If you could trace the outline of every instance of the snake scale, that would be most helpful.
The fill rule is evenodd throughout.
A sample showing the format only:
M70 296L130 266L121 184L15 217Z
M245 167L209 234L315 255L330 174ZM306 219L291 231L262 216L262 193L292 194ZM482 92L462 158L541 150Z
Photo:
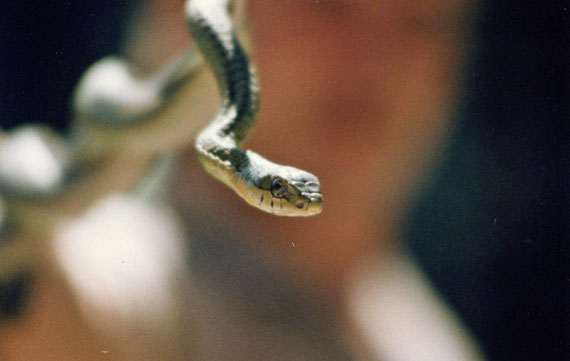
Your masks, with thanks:
M186 3L186 12L187 22L194 41L213 71L218 84L222 100L222 106L216 117L199 133L195 142L195 148L204 167L210 174L230 187L249 204L262 210L276 215L289 216L310 216L320 213L322 209L322 196L318 179L310 173L293 167L276 164L250 150L239 149L254 125L259 106L259 92L256 74L234 31L231 19L232 0L191 0Z

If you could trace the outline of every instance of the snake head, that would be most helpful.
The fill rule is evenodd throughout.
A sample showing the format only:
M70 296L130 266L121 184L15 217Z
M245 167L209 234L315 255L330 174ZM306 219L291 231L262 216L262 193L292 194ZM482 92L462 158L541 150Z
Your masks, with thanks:
M312 216L321 212L323 202L319 180L313 174L293 167L278 165L267 160L255 153L248 151L250 166L248 171L244 178L247 189L247 197L244 197L250 204L262 210L276 215L289 216Z
M288 172L281 173L292 173L291 170L294 170L295 176L291 177L286 177L278 175L272 175L264 177L260 183L261 194L259 201L260 208L273 214L291 216L308 216L320 213L322 209L322 197L318 180L314 175L292 167L284 167Z

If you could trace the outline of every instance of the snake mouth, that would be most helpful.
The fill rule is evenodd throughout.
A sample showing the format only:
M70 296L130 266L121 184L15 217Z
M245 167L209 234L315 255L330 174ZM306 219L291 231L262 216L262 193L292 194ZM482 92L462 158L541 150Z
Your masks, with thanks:
M295 204L296 208L305 212L309 212L310 215L320 213L322 209L322 204L323 200L321 194L316 192L302 192L299 198Z

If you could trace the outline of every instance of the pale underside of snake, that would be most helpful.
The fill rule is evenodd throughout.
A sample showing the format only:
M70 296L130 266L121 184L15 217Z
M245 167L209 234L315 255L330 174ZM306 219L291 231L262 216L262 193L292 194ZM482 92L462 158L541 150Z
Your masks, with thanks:
M276 215L291 216L310 216L320 213L323 207L319 179L310 173L293 167L278 165L249 150L243 150L239 148L253 128L259 105L259 93L256 75L233 29L230 13L231 0L189 0L186 5L187 22L194 40L212 69L219 86L223 104L218 114L196 138L195 148L204 167L210 174L230 187L249 204L262 210Z

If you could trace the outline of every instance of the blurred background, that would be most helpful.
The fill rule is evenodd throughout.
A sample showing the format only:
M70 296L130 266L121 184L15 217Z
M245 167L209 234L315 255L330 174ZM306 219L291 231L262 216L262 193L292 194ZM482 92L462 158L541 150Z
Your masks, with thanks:
M462 103L454 116L455 128L441 164L422 194L406 226L405 248L420 264L446 300L459 315L478 340L489 360L564 360L570 357L570 314L569 310L570 272L568 242L568 125L568 9L560 2L528 1L524 3L508 0L482 3L474 21L476 42L468 46L471 51ZM28 123L46 123L64 133L70 120L70 101L73 88L83 71L100 57L121 52L125 27L137 2L104 0L67 2L46 0L41 2L1 2L0 7L0 121L4 130ZM0 280L0 322L12 322L27 303L27 276Z
M479 37L468 78L468 90L463 107L456 118L458 127L446 154L446 158L434 182L422 197L409 226L407 240L410 249L449 301L460 313L483 344L491 360L568 360L570 343L568 223L568 148L568 84L569 76L568 9L559 2L533 1L518 5L510 1L492 2L485 2L478 17Z

